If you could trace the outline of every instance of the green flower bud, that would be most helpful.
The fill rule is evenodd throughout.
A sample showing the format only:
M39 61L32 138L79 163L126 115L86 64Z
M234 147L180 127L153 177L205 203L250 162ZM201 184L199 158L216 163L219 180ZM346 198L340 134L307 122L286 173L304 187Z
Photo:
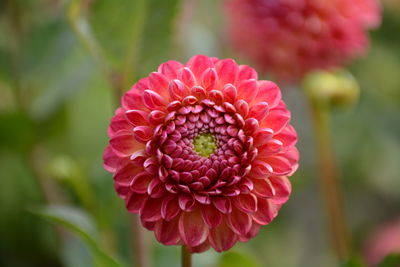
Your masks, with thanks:
M305 92L314 104L332 107L348 107L354 105L358 101L360 90L358 83L352 75L348 71L342 70L337 70L333 71L315 71L308 74L302 81L302 85Z

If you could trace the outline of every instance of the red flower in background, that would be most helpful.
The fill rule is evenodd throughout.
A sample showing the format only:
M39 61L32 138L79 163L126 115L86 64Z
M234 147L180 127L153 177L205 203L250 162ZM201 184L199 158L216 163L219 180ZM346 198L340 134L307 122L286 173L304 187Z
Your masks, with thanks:
M235 48L257 64L265 71L273 74L281 79L296 80L310 70L340 66L364 53L368 45L367 29L378 26L380 19L380 10L376 0L253 0L227 0L226 9L230 38Z
M257 80L257 74L254 69L244 65L239 66L231 59L220 60L200 55L194 57L185 65L175 61L169 61L161 65L159 69L137 83L122 97L122 106L118 108L109 126L110 142L104 153L104 167L114 174L115 187L120 197L124 199L129 212L140 214L143 226L154 232L158 241L166 245L187 245L191 252L201 252L212 246L217 252L229 249L238 241L244 242L255 236L262 225L269 224L277 214L281 205L287 201L291 191L291 185L288 178L298 167L298 152L295 146L297 135L293 127L289 125L290 114L281 98L281 91L273 82Z

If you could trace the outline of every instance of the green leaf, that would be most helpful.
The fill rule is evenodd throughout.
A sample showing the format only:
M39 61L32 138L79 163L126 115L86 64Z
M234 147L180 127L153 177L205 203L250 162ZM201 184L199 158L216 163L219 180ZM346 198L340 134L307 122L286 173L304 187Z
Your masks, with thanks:
M235 252L226 252L221 255L221 257L217 266L220 267L244 267L242 266L251 267L260 267L261 265L259 264L252 258L248 255L243 253Z
M64 206L52 205L39 209L31 210L31 212L40 216L51 222L62 226L70 230L82 238L82 239L91 250L96 260L97 266L112 267L122 267L124 266L115 259L106 253L101 249L97 240L97 231L95 226L93 222L87 213L80 209L68 206Z
M383 261L378 264L377 267L396 267L400 266L400 254L390 254L384 258Z

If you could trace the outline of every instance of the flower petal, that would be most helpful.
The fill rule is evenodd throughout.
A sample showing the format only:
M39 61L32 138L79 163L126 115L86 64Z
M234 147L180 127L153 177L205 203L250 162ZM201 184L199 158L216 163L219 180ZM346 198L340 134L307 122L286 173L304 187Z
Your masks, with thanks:
M258 90L257 81L254 79L248 79L250 80L245 80L239 83L237 88L238 96L239 99L242 99L248 103L251 103L255 98L258 92Z
M158 69L158 72L161 72L168 80L176 79L178 76L179 71L184 67L180 62L172 60L170 60L160 65Z
M276 107L279 103L281 99L281 92L278 86L274 83L270 81L262 80L263 81L258 81L258 85L259 89L258 93L255 99L256 102L266 102L269 104L270 108L272 108Z
M144 205L142 209L140 211L140 217L143 223L144 222L154 222L161 219L161 203L162 203L159 199L151 198L147 198L147 200Z
M138 194L133 192L129 192L126 199L126 207L129 212L134 213L139 213L140 211L143 207L148 198L148 195L146 194Z
M239 70L238 66L234 60L232 59L223 59L225 60L220 60L215 64L215 68L217 72L219 78L219 82L220 86L223 86L228 83L233 84L235 83L238 75Z
M281 204L285 203L288 199L291 193L292 188L289 179L285 176L276 177L278 176L272 176L267 179L271 182L271 184L274 189L275 193L274 197L272 199L273 203L277 204Z
M227 222L228 226L232 229L232 231L239 235L244 235L248 233L250 229L252 224L252 220L251 216L236 209L234 209L227 217Z
M235 200L235 206L242 211L246 213L252 213L256 211L257 209L257 198L255 195L251 194L242 194L236 197ZM253 181L257 181L256 179Z
M219 211L211 205L205 205L201 208L202 212L202 215L205 222L210 228L213 228L219 225L222 221L222 216L220 212L221 211Z
M136 151L144 148L144 145L135 140L134 135L133 137L133 132L121 131L114 136L110 139L110 145L114 151L117 156L124 157L129 156Z
M221 223L220 225L212 229L210 229L210 233L208 239L212 247L218 252L220 252L228 250L235 244L237 240L237 235L225 224L227 223Z
M104 167L107 171L112 173L115 172L121 160L121 158L117 156L113 149L112 149L110 145L108 145L105 150L103 156L103 165Z
M204 71L209 68L212 68L214 65L212 61L209 57L202 55L196 55L191 58L186 65L186 67L190 68L197 80L198 81L202 80L201 79L201 77Z
M254 213L252 215L254 221L262 225L264 225L268 224L275 218L278 213L278 211L279 207L273 203L270 199L259 199L258 204L257 211Z
M180 239L180 235L178 227L179 221L179 217L176 218L170 221L162 220L157 221L156 225L154 230L156 239L160 242L165 245L176 245L179 243Z
M204 242L207 238L208 234L208 228L203 220L200 209L197 209L191 212L184 212L180 215L179 224L179 230L181 237L185 244L191 247L197 246Z
M254 188L253 193L259 197L264 198L270 198L274 196L276 194L275 189L269 179L253 179Z

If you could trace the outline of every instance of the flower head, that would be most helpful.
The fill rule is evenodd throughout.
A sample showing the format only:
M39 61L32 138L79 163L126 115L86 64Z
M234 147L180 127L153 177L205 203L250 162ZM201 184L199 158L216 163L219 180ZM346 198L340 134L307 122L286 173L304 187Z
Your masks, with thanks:
M332 0L328 1L318 0L227 0L226 9L230 38L236 48L266 71L274 74L281 79L294 80L301 78L303 74L311 70L338 67L359 56L365 51L368 45L368 39L365 31L378 25L380 21L380 14L377 0Z
M257 80L257 74L254 69L244 65L239 66L231 59L220 60L199 55L194 57L185 65L175 61L169 61L159 66L158 71L139 81L122 97L122 106L118 108L109 126L110 142L104 153L104 167L114 174L115 187L120 197L125 200L128 211L139 214L144 227L154 232L158 241L167 245L186 245L191 252L200 252L212 247L218 252L231 248L237 241L246 241L255 236L262 225L269 224L277 214L281 205L287 201L291 191L291 186L288 178L298 167L298 152L295 146L297 135L293 127L289 125L290 114L281 98L280 90L273 82Z

